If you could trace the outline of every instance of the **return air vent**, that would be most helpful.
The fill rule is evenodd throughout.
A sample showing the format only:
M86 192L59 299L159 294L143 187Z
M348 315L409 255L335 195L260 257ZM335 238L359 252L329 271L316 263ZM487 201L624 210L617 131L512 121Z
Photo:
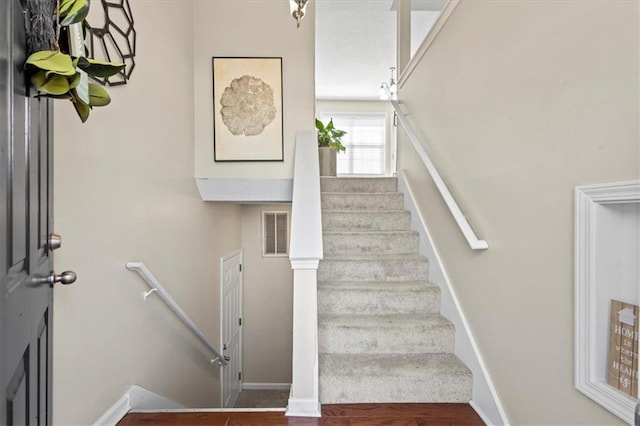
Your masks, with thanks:
M263 214L263 256L288 256L288 233L289 213L285 211L283 212L265 212Z

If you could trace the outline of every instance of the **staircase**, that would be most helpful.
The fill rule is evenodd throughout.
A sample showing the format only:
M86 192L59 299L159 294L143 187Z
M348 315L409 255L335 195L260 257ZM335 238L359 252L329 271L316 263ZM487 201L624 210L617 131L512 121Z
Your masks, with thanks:
M397 192L397 178L321 178L324 257L318 269L318 284L320 399L322 404L383 402L468 402L472 397L472 374L453 354L455 329L452 324L439 314L440 307L439 288L428 282L428 259L418 254L418 234L410 230L410 213L403 210L403 195Z

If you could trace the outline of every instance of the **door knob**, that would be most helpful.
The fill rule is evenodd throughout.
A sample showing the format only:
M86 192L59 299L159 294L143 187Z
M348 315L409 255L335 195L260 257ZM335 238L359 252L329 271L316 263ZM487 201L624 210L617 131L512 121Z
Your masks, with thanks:
M53 273L48 277L49 281L52 285L56 283L60 283L64 285L73 284L77 278L77 274L73 271L65 271L59 275Z
M49 235L48 244L48 249L51 251L55 250L61 247L61 236L57 234L53 233Z
M227 355L226 355L222 358L224 358L224 360L228 362L229 360L230 362L231 357Z
M77 278L77 274L73 271L65 271L58 275L53 272L47 277L34 278L33 281L36 284L48 284L52 286L57 283L60 283L66 285L71 284L75 282Z

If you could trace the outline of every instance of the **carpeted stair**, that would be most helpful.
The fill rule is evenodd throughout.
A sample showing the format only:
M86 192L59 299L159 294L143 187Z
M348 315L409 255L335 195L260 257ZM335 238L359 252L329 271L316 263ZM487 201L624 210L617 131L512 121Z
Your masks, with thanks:
M428 282L428 260L418 253L418 234L410 230L410 214L403 210L403 195L397 192L397 178L323 178L321 179L324 257L318 269L319 347L320 359L320 399L322 403L415 402L468 402L472 397L472 374L453 354L455 331L453 325L440 314L440 289Z

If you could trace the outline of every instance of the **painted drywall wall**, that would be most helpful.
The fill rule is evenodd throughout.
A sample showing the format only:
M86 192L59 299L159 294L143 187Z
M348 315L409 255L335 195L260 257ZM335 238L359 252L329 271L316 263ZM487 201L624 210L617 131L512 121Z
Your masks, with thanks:
M193 178L193 79L192 6L187 1L131 2L138 36L136 66L128 85L109 88L113 101L108 107L94 110L86 124L81 124L70 103L58 101L55 108L55 231L63 236L63 245L55 254L56 270L74 269L78 274L78 281L72 286L57 286L54 292L54 425L92 424L134 384L190 407L211 407L219 405L219 368L209 363L209 355L155 294L143 301L141 293L149 289L138 275L125 269L125 261L143 261L213 343L219 341L219 257L240 247L240 206L201 202Z
M549 2L513 1L462 1L399 93L427 149L479 237L488 240L490 248L482 253L470 250L402 131L399 138L398 168L406 170L437 245L510 420L511 424L619 424L620 420L574 389L574 257L574 221L573 190L576 185L634 179L640 176L638 116L638 3L629 1Z
M287 204L274 205L243 205L242 210L241 223L242 227L241 234L244 261L243 270L243 383L291 383L292 341L293 272L288 256L278 257L262 257L262 211L282 211L291 212L291 206Z
M194 2L193 13L194 57L194 88L195 172L196 178L222 178L291 179L293 175L293 153L296 131L314 131L314 43L315 19L313 1L308 5L306 15L299 29L290 14L288 0L258 1L214 0L202 0ZM244 163L214 162L213 144L212 57L283 57L284 162L264 162Z

